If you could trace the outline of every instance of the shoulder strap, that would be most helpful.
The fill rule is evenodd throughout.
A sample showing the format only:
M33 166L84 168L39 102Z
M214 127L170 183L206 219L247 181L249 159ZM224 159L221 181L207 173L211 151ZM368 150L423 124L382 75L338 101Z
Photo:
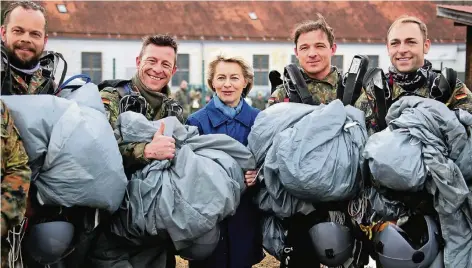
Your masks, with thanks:
M359 97L361 93L362 89L362 84L363 80L368 68L369 60L367 56L361 55L355 55L352 61L349 69L346 75L346 80L345 85L343 89L344 91L342 95L342 100L344 105L353 105Z
M63 84L67 71L68 65L61 53L50 51L45 51L40 59L40 63L42 70L42 76L48 79L47 83L44 87L40 94L55 94L58 92L60 84ZM57 84L56 88L54 88L55 80L55 74L58 66L61 59L63 63L63 68L59 82Z
M308 90L308 87L298 67L294 64L290 64L285 67L285 73L290 77L290 81L293 86L295 92L289 96L291 103L292 99L296 101L298 100L302 103L312 105L316 105L313 98ZM296 96L291 97L295 94ZM289 84L289 89L291 86Z
M449 100L456 86L457 76L457 72L450 68L445 67L438 76L434 78L431 84L431 90L430 94L432 98L438 101L445 103Z
M131 94L132 91L128 84L132 81L130 80L121 80L115 79L117 80L105 80L101 82L97 85L99 90L100 91L106 88L114 88L119 94L120 98L122 98L127 95Z
M109 87L115 88L122 87L132 81L130 80L124 80L117 79L113 80L105 80L101 82L97 85L99 90L103 90L104 88Z
M338 73L339 75L336 91L336 98L342 101L343 99L344 94L345 90L344 77L340 74L342 73Z

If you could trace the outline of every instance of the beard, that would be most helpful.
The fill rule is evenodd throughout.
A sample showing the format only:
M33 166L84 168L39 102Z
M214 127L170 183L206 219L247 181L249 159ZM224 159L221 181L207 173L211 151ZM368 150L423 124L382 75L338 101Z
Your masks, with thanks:
M8 57L10 64L20 69L26 69L26 70L34 68L39 62L39 60L41 57L43 51L38 51L33 47L35 46L20 43L14 44L8 44L8 42L5 42L4 45L5 46ZM33 53L35 54L30 58L28 59L23 59L19 57L18 56L15 52L15 50L19 50L22 49L27 49Z

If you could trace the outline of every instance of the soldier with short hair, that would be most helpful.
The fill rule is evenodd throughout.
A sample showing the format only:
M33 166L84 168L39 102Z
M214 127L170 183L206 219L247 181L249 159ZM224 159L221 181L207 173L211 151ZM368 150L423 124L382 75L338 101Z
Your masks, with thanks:
M294 51L300 65L300 70L311 94L316 104L327 104L336 99L337 87L339 81L342 77L336 67L331 65L331 57L335 54L337 47L335 41L334 30L328 25L323 16L318 13L318 20L314 21L306 21L296 26L293 34L293 38L295 46ZM285 85L282 84L278 86L269 99L269 105L280 102L288 101L288 97L286 93Z
M54 90L54 83L50 81L46 75L46 71L41 61L48 38L47 31L47 20L45 11L43 7L31 1L17 1L9 4L4 13L4 23L1 27L2 49L2 60L1 69L2 91L2 95L16 95L46 93L49 94ZM8 65L5 61L4 56L8 57Z
M10 244L6 240L9 231L21 223L24 217L27 205L27 199L30 186L31 169L28 165L28 157L26 153L20 136L9 111L3 101L0 99L1 111L1 194L1 237L2 241L1 260L2 267L7 267L8 258L8 254L10 250Z
M300 66L300 72L306 83L308 91L312 97L314 105L327 104L337 99L338 87L341 83L342 79L341 73L331 63L331 57L335 54L337 47L335 40L334 31L319 13L317 21L306 21L296 26L293 34L293 38L295 46L294 50ZM284 252L281 261L281 268L290 267L306 267L308 262L313 268L320 266L320 261L315 255L315 250L309 232L310 228L316 224L321 222L325 222L329 217L329 210L339 210L341 208L324 205L316 208L315 211L307 215L298 213L283 221L287 231L287 235L284 247ZM269 99L269 105L284 102L297 101L292 99L287 94L289 84L286 82L277 86ZM285 82L290 77L284 77ZM357 261L362 262L360 256Z
M183 123L183 110L179 103L169 97L170 91L168 84L176 70L177 43L170 35L155 35L144 37L141 52L136 58L137 73L129 80L106 80L99 84L101 97L111 126L115 129L118 117L122 112L131 111L141 113L150 121L159 120L169 116L175 116ZM127 267L175 267L175 258L169 239L169 245L162 245L162 242L154 242L148 238L141 242L140 237L123 238L111 232L107 222L103 220L103 229L89 257L91 267L106 267L117 265L123 265ZM118 141L120 151L122 155L126 174L130 176L136 171L143 168L154 160L160 160L173 159L175 155L175 139L163 135L164 129L162 124L160 129L155 134L152 141L148 143L144 142L125 143ZM160 237L154 241L162 241Z
M170 89L168 84L172 76L176 71L177 43L170 35L156 35L154 36L148 36L144 38L140 54L136 58L137 73L129 80L121 80L105 81L100 84L102 101L109 118L110 123L114 129L116 122L119 115L127 105L124 101L134 101L136 98L141 104L141 112L145 115L148 120L158 120L170 116L175 116L183 123L183 113L181 105L176 101L170 98ZM134 143L120 144L120 148L123 158L125 169L128 174L143 167L148 164L154 159L158 160L173 159L175 152L175 142L172 138L163 136L157 136L151 143Z
M389 68L386 79L392 94L391 99L392 103L404 96L410 95L414 95L426 98L431 98L431 92L438 88L439 79L441 74L433 71L431 63L425 59L425 55L429 52L431 42L428 38L427 26L419 18L410 16L401 16L392 23L387 33L387 47L389 56L392 64ZM370 135L380 130L378 126L376 113L377 109L374 93L363 90L362 94L356 102L354 106L365 112L366 118L366 126ZM462 109L472 113L472 94L463 82L458 79L452 87L451 97L444 103L451 109Z

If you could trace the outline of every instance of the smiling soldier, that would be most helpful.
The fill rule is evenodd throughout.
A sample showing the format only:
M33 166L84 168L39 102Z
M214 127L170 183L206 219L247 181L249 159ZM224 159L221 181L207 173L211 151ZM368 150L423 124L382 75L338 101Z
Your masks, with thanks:
M50 89L51 83L49 83L42 65L40 61L48 39L47 32L47 22L45 10L42 6L30 1L17 1L10 3L4 12L4 23L1 28L2 48L2 54L5 52L8 60L2 55L1 72L2 88L2 95L17 95L36 94L41 92L50 93ZM6 63L9 63L9 69Z
M389 84L391 91L393 102L404 96L412 95L429 98L433 95L432 93L438 86L439 79L442 74L433 71L431 63L425 59L425 55L430 51L431 42L428 38L427 26L418 18L410 16L402 16L393 22L387 33L387 49L391 63L386 78ZM462 109L472 113L472 94L462 81L458 79L451 85L452 91L450 97L443 102L452 110ZM375 112L377 109L374 94L365 90L354 105L366 113L366 125L370 135L378 131Z
M333 29L327 23L322 15L318 14L318 20L314 21L307 21L297 25L294 31L293 38L295 46L294 51L300 65L300 70L307 84L309 93L317 104L327 104L337 98L337 87L339 79L342 79L341 75L337 68L331 64L331 60L336 51L337 47ZM278 86L269 99L269 105L281 102L288 101L288 97L286 93L285 85L282 84Z
M169 98L170 90L168 83L176 71L177 43L173 38L167 35L157 35L144 37L140 53L136 58L137 73L129 80L106 80L98 85L103 103L111 126L115 129L117 120L120 113L130 111L141 113L149 120L158 120L170 116L175 116L182 122L183 110L177 101ZM133 267L175 267L175 258L172 251L168 251L167 254L160 254L160 250L167 247L161 244L152 243L143 245L137 245L112 233L106 229L99 237L95 249L91 251L92 267L101 267L109 265L103 263L114 262L117 258ZM164 128L162 124L160 129L155 134L152 141L148 143L125 143L118 141L126 174L130 177L135 171L143 168L153 160L160 160L173 159L175 155L175 141L172 137L164 136ZM104 226L106 226L106 220L102 220Z
M136 59L137 72L131 80L123 80L103 81L99 87L105 87L101 91L101 97L108 115L109 123L115 128L116 121L120 113L126 111L126 107L137 106L134 104L140 104L141 108L131 110L137 112L142 112L148 120L158 120L170 116L176 116L182 122L182 107L175 101L169 98L170 90L168 84L172 76L176 71L176 66L177 44L173 38L167 35L145 36L140 54ZM173 147L172 141L168 141L168 137L156 135L155 139L150 143L138 143L120 144L120 148L123 158L125 170L129 173L142 168L152 159L161 160L173 158L174 151L168 149L168 147ZM134 99L126 98L130 96L138 97ZM102 85L114 85L108 87Z

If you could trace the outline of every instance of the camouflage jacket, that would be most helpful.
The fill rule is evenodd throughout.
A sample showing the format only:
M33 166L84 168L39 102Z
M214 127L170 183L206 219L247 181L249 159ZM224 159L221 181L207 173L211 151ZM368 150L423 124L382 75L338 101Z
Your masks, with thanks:
M376 110L375 98L373 92L368 92L363 89L363 92L356 102L354 106L365 112L366 124L369 136L377 131L376 114L372 111ZM454 90L446 104L451 110L456 109L462 109L472 113L472 92L460 81L458 79ZM393 102L406 95L415 95L427 98L430 98L430 86L427 84L413 92L408 92L394 82L392 88L392 100Z
M327 104L337 98L337 88L338 82L341 78L336 68L333 67L331 72L322 80L312 79L301 69L301 72L307 84L309 91L314 99L315 103ZM286 91L283 84L280 84L272 94L269 99L269 105L276 104L274 103L284 102L286 98L288 98Z
M11 74L11 80L12 84L11 86L11 90L6 89L2 88L2 94L8 90L10 95L19 95L36 94L42 91L47 84L48 79L43 76L43 70L44 69L40 68L30 76L29 83L24 79L30 75L24 74L23 75L16 71L12 69ZM7 79L5 70L4 69L4 64L2 64L1 75L2 80L2 85L6 87L8 86L6 82L5 85L3 82Z
M147 158L144 157L144 148L147 143L123 143L118 140L121 154L122 154L124 166L126 170L135 170L141 168L150 162ZM116 124L119 114L120 99L121 98L117 88L107 87L100 92L103 103L110 123L114 130L116 128ZM175 101L162 95L163 96L162 105L156 109L152 109L151 105L147 105L146 118L149 120L158 120L168 116L171 103L175 105ZM176 117L182 122L184 121L182 117L182 112ZM130 83L131 88L136 92L139 92L135 86Z
M1 221L2 237L6 231L19 224L23 219L26 210L27 202L27 197L30 186L30 181L31 171L28 165L28 157L23 146L21 139L10 114L4 103L0 99L2 120L1 123L1 208Z

